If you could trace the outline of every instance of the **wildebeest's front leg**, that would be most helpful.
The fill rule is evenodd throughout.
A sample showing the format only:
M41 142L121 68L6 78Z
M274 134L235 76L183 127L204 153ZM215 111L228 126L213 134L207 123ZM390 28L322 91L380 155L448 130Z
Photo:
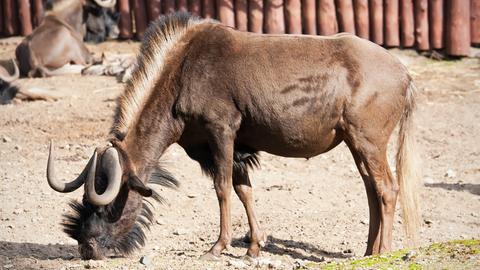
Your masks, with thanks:
M214 166L213 179L214 177L214 185L219 203L220 211L220 234L218 240L210 250L203 257L203 259L214 259L219 256L224 249L231 244L232 233L231 218L231 203L232 177L234 143L235 131L227 124L215 124L206 126L209 130L210 134L209 144L212 155Z
M260 230L254 211L252 189L251 184L247 170L238 169L234 169L233 174L233 183L235 191L245 208L249 224L250 230L250 246L247 252L247 255L253 257L258 257L260 252L260 246L264 246L266 239L266 234Z

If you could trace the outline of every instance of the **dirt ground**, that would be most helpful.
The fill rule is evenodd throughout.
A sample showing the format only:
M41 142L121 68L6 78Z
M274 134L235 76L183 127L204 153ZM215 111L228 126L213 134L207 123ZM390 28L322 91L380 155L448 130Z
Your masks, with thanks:
M238 199L233 197L233 219L234 237L233 248L225 252L219 262L205 262L198 259L216 240L219 228L218 205L211 180L202 175L198 164L188 158L179 146L173 145L162 158L164 166L175 175L181 184L179 190L157 189L167 200L167 204L156 206L156 220L149 233L146 247L127 258L117 258L99 262L84 262L79 259L75 241L66 236L59 225L63 213L69 211L68 201L81 198L83 189L67 194L60 194L50 189L45 178L48 140L53 139L56 146L58 172L62 178L71 178L81 171L96 146L105 144L115 105L115 99L124 87L112 77L86 76L63 76L41 79L21 79L18 83L25 87L39 87L50 90L61 98L56 102L29 102L0 106L0 269L73 269L94 268L145 269L139 261L142 256L146 256L148 267L156 269L230 269L233 261L245 254L247 245L240 240L248 230L246 215ZM424 223L421 232L421 245L453 239L480 239L480 63L478 57L454 61L434 61L410 51L391 50L410 70L420 91L417 115L419 148L422 158L423 187L419 189ZM289 269L303 261L312 262L339 260L364 254L368 230L368 209L364 186L346 146L340 145L332 151L309 160L283 158L261 153L261 168L254 171L252 175L257 213L261 226L269 234L269 242L262 254L274 267ZM89 47L96 53L136 53L138 43L117 43L111 42ZM0 59L12 58L18 38L0 40ZM394 229L394 249L404 247L401 220L397 213ZM395 153L392 138L391 157Z

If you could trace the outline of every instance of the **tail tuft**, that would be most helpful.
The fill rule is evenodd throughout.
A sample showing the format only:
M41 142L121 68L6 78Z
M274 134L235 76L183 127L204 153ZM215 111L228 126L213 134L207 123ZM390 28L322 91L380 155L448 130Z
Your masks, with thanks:
M412 81L407 88L406 101L407 103L400 122L398 141L398 149L396 158L397 174L400 190L400 202L402 206L402 213L403 223L409 243L409 245L415 246L419 239L418 235L419 231L421 218L418 201L418 196L420 188L421 173L419 163L419 158L414 135L415 127L413 119L413 113L415 109L415 99L416 89Z

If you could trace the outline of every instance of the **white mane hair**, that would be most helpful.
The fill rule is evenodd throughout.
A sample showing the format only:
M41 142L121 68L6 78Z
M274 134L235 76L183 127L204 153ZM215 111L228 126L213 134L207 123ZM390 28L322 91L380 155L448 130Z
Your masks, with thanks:
M165 61L170 52L181 38L185 35L192 26L204 23L214 22L211 20L203 20L199 18L190 16L188 13L180 12L166 16L162 16L150 25L145 34L131 79L127 83L126 87L122 95L118 99L117 109L111 133L116 137L123 137L137 120L141 112L144 105L153 91L157 82L160 78L164 69Z

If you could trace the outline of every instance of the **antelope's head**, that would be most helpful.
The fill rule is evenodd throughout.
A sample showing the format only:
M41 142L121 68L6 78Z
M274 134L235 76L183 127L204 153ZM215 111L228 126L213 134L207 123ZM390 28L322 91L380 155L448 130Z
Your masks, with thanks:
M82 259L101 259L111 254L124 255L144 245L145 239L143 229L148 228L153 218L153 214L148 205L143 202L143 197L151 197L157 200L161 200L160 196L137 177L128 164L128 158L115 147L111 146L102 148L97 148L84 169L76 179L65 183L58 180L55 175L54 156L52 152L52 143L50 143L49 155L47 169L47 179L51 188L62 193L72 192L84 185L85 192L81 202L71 202L70 204L73 209L73 213L65 215L64 230L68 235L78 241L78 247ZM167 173L157 168L150 182L166 186L175 187L178 183Z

